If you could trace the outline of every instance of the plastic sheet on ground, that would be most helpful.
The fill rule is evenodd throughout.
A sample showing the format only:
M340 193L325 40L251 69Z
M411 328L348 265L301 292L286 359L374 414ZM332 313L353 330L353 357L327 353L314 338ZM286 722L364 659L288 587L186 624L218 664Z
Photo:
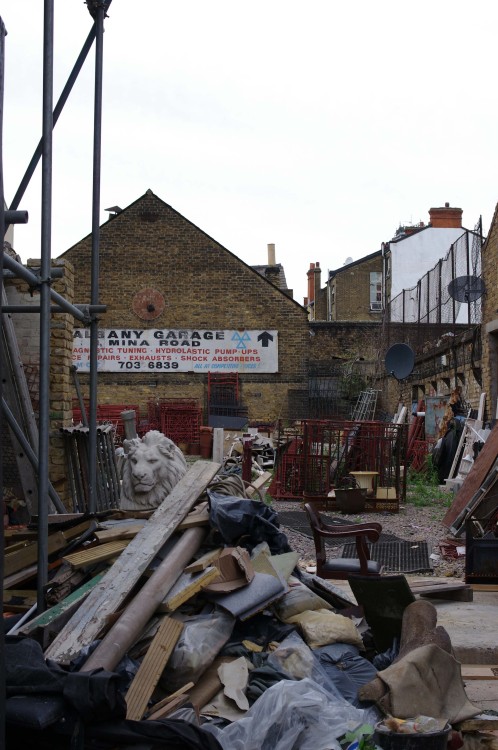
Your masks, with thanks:
M343 699L333 697L313 680L307 678L299 681L284 680L270 687L250 708L245 717L222 729L207 724L202 727L214 735L224 750L289 750L294 747L303 750L340 750L338 739L348 731L360 725L364 721L365 712L352 706Z

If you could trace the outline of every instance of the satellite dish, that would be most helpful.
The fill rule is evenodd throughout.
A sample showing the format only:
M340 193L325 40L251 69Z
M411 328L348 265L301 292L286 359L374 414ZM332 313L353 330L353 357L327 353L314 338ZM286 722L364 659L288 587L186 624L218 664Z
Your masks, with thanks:
M409 376L413 370L415 361L415 355L411 347L406 344L400 343L391 346L388 350L385 357L385 366L388 373L394 376L397 380L401 380Z
M478 299L484 294L485 286L482 278L471 275L456 277L448 284L448 292L451 298L460 302L469 303Z

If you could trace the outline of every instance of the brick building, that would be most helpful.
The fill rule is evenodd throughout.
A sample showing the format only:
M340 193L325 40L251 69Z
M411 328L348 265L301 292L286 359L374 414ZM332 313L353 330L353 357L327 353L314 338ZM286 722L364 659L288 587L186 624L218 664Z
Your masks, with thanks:
M100 322L102 344L99 355L99 403L136 404L144 414L150 401L167 398L190 398L206 404L209 378L231 373L237 375L241 403L247 407L249 420L257 423L304 416L302 398L307 386L309 331L306 310L278 287L283 273L276 263L274 275L265 267L264 275L246 264L148 190L143 196L122 211L118 209L100 229L100 302L108 307ZM90 300L90 265L91 239L90 235L61 255L74 266L79 301ZM74 363L78 367L84 393L87 385L87 344L85 331L75 329Z
M482 276L485 286L485 293L482 299L482 374L483 386L488 395L488 415L494 419L498 413L498 294L498 206L497 204L494 214L487 239L484 245L482 253Z
M328 297L327 307L328 311L328 319L334 321L368 321L379 322L384 307L383 302L382 256L380 250L356 261L348 263L339 269L330 272L326 289L324 290Z

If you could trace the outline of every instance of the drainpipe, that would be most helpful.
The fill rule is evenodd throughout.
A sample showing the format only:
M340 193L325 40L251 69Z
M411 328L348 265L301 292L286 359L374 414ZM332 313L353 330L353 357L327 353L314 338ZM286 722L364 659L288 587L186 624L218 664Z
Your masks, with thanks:
M50 376L50 292L52 193L53 67L54 5L54 0L44 0L43 82L42 139L42 187L41 214L40 323L40 365L39 388L39 438L38 459L39 463L38 542L37 609L38 615L45 610L45 587L48 580L48 495L50 406L49 402Z
M100 183L101 161L102 113L103 42L105 7L104 2L99 2L95 10L96 45L95 68L94 117L93 172L92 221L91 282L91 305L97 305L99 298L99 257L100 235ZM90 393L89 416L89 494L88 509L90 514L96 513L97 503L97 391L98 341L98 319L93 316L90 326L90 380L89 389Z

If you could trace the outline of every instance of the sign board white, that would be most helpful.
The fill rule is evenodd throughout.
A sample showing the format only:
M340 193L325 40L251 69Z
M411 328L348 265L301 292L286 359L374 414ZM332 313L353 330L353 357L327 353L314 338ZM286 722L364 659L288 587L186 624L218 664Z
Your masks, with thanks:
M99 333L98 350L98 372L208 372L270 373L278 371L278 332L274 330L236 330L100 329ZM90 333L88 329L74 329L72 362L79 371L89 370L90 342Z

